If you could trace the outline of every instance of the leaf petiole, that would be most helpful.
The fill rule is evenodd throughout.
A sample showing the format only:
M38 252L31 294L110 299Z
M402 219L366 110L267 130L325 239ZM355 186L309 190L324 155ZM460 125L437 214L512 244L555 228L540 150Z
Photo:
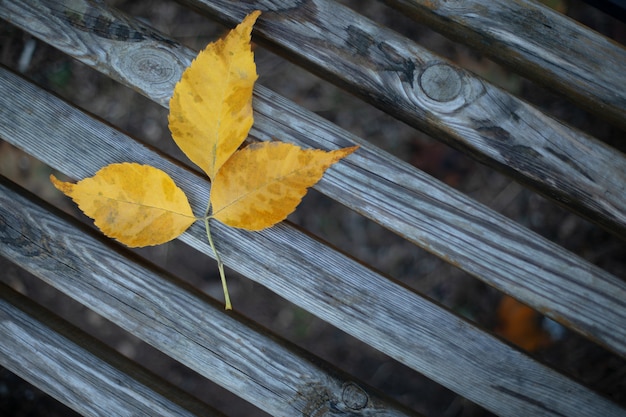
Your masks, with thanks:
M232 310L232 305L230 299L226 281L224 269L224 265L214 244L212 238L210 231L209 220L210 218L209 213L210 205L209 205L203 219L207 235L208 241L215 255L218 266L219 271L223 289L225 300L225 310Z

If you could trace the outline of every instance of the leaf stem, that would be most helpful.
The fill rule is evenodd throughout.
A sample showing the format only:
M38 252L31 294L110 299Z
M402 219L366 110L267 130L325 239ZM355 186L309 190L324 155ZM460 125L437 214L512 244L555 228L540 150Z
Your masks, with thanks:
M226 281L224 269L224 265L214 244L212 238L210 231L209 220L209 211L210 205L209 205L205 214L204 218L203 218L207 235L208 241L215 255L218 266L219 271L223 289L225 300L225 310L232 310L232 305L230 299Z

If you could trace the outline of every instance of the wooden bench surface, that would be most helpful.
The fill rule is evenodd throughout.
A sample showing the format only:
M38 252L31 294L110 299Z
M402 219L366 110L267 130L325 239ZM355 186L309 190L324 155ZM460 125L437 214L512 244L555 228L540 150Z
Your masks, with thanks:
M504 0L493 1L485 8L483 2L474 0L461 3L447 2L431 2L415 0L385 0L390 4L420 21L424 21L441 32L463 43L468 44L502 64L571 98L591 112L622 128L626 128L626 92L623 87L625 79L623 68L626 52L621 46L555 11L538 3L527 1L512 2Z
M566 204L568 209L577 212L623 237L626 230L626 204L624 158L583 133L550 118L523 102L435 55L386 27L382 27L333 1L319 0L307 2L301 7L292 7L298 2L286 2L281 8L269 0L256 2L254 6L266 12L257 32L261 41L268 42L291 59L305 63L306 67L341 85L395 117L457 147L543 193L547 197ZM540 51L526 45L541 42L548 49L544 55L558 51L558 57L569 56L568 61L554 59L561 66L559 75L578 90L582 87L565 72L574 64L566 62L576 60L575 66L588 77L592 74L594 85L601 85L606 94L595 102L602 110L619 107L624 120L626 74L621 70L626 64L626 50L598 36L575 37L577 45L573 50L567 48L574 41L560 42L562 33L575 26L578 32L591 33L562 19L556 19L549 34L542 22L558 14L528 2L519 7L498 9L496 3L488 8L512 34L531 33L522 45L515 48L514 53L524 50L541 55ZM209 15L215 15L232 24L250 8L245 3L225 1L198 1L189 2ZM463 3L462 11L471 17L483 10L479 2ZM551 85L558 85L556 76L541 79ZM524 68L537 67L536 62L525 60ZM493 54L500 54L501 48L496 44L490 48ZM282 10L288 10L290 19L282 19ZM476 24L492 27L489 21ZM607 177L606 170L614 174Z
M445 140L499 168L621 236L625 236L625 199L626 159L606 145L539 112L531 106L332 1L256 2L187 2L230 25L255 7L265 11L254 32L255 39L269 44L404 121ZM273 415L313 414L333 398L341 412L411 414L387 400L358 391L348 378L286 345L264 335L188 286L135 262L112 244L86 231L70 219L10 186L2 185L2 255L186 365ZM357 143L362 149L329 171L316 189L618 354L626 356L626 283L467 197L418 170L259 85L255 90L255 125L250 135L259 141L277 137L303 146L330 149ZM347 333L499 415L623 415L623 409L525 355L427 299L333 249L286 222L257 234L214 225L215 238L225 264ZM208 200L210 184L196 172L147 147L5 69L0 70L0 136L60 172L79 179L110 163L131 160L164 168L187 193L195 212ZM53 3L32 0L0 3L0 17L165 106L177 80L196 53L97 2L85 4L144 34L140 42L122 42L96 34L63 17ZM612 108L607 117L624 120L619 99L609 100L601 91L624 92L610 83L624 79L622 72L598 77L603 88L591 92L587 101ZM211 257L203 227L195 225L180 240ZM623 48L609 42L587 54L590 62L608 56L625 63ZM591 33L540 8L554 25L572 26L595 42L605 42ZM369 399L365 408L350 409L346 392ZM566 76L555 70L552 78L569 85ZM417 7L417 2L396 2L403 8ZM322 386L329 397L315 396ZM150 63L151 72L136 62Z
M148 403L154 415L165 416L220 416L221 414L193 398L173 385L163 383L161 379L139 367L133 362L62 320L0 283L0 315L2 342L0 349L3 355L3 365L20 370L22 375L37 386L45 387L47 392L57 398L63 399L83 415L135 415L144 411ZM31 349L36 349L38 355L33 355Z

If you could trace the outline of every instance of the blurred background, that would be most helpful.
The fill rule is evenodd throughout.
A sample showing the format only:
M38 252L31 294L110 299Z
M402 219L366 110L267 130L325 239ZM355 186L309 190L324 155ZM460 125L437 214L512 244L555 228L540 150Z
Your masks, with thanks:
M589 342L379 226L312 190L289 220L491 332L497 333L541 360L578 379L626 407L626 361ZM449 147L379 111L269 51L256 46L258 82L413 165L462 192L619 277L626 277L626 245L620 240ZM235 310L354 375L411 408L428 416L487 416L491 414L327 324L233 271L226 271ZM145 143L184 160L171 139L167 126L167 110L3 21L0 25L0 62L46 88ZM2 280L140 363L231 416L261 416L265 414L155 350L0 257ZM505 69L472 50L451 41L374 0L340 1L383 25L391 27L421 45L536 105L546 112L625 152L624 133L577 108L570 102ZM170 1L119 1L105 2L141 20L198 51L228 30ZM165 245L136 251L142 256L183 278L220 301L223 297L215 262L176 241ZM0 173L45 199L84 219L74 206L47 181L52 169L0 140ZM73 416L69 410L8 371L0 368L0 416ZM622 44L626 41L626 24L580 1L553 0L544 3Z

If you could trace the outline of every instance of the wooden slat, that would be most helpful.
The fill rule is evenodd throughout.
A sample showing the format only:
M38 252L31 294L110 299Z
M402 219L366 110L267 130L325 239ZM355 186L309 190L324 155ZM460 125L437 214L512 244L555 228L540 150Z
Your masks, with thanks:
M0 184L0 239L3 243L0 253L49 284L185 365L274 416L312 415L331 408L337 416L372 415L399 416L415 415L366 390L358 381L353 381L315 357L315 364L269 336L251 328L235 314L224 314L223 307L175 278L138 264L138 257L124 255L101 237L94 237L65 216L49 212L31 197L26 198L3 180ZM23 352L25 367L30 363L44 365L47 357L31 350ZM98 407L96 398L83 397L84 408ZM153 411L131 415L171 415L161 412L157 403ZM7 342L6 350L0 350L6 357L18 347ZM106 402L102 405L108 416L128 414L112 412ZM81 383L68 381L78 391L85 388ZM29 373L37 374L37 368Z
M284 56L368 101L397 118L428 133L435 139L442 140L538 191L546 197L600 225L610 232L626 239L626 158L622 154L587 135L545 115L535 108L436 55L389 29L380 26L332 0L285 1L261 0L253 2L234 2L227 0L182 0L231 26L254 8L265 11L255 27L255 39L271 47ZM625 80L622 68L626 68L626 54L606 56L619 80ZM623 84L618 81L616 89L624 94ZM591 77L595 76L594 68L585 68ZM575 84L572 88L582 88Z
M384 0L385 2L457 41L470 45L496 61L523 75L567 96L591 112L626 130L626 50L622 46L538 2L528 1L493 0L486 6L484 1L474 0L455 2L416 0Z
M330 149L359 142L362 147L350 160L352 164L340 164L317 188L326 194L504 292L534 307L555 320L622 355L626 354L625 306L615 294L624 294L624 284L603 271L575 258L568 252L491 211L419 171L344 131L258 85L255 98L255 125L251 136L264 140L279 138L305 146ZM63 21L56 22L50 19L36 20L36 12L26 19L34 26L31 31L49 42L161 103L166 102L177 79L170 74L179 74L195 54L191 51L168 42L159 34L139 43L118 42L77 29ZM131 61L143 56L150 56L150 66L115 65L120 55ZM76 166L73 176L81 177L93 174ZM54 37L57 32L73 35L66 38ZM160 69L141 72L141 68ZM154 75L163 74L162 78L155 80ZM149 88L152 81L156 88Z
M218 416L222 415L179 389L147 371L48 311L28 300L0 282L0 363L7 368L84 416L96 417L153 415L177 417L182 416Z
M232 25L241 20L245 14L257 7L265 12L255 26L255 39L266 43L293 59L376 105L394 116L470 154L537 190L547 197L621 237L626 239L626 159L622 154L581 132L564 125L514 97L446 61L391 30L379 26L350 10L330 0L289 1L278 4L272 0L260 0L253 3L222 0L189 0L191 5ZM181 71L194 54L150 30L146 30L143 40L122 42L113 40L63 17L63 5L106 15L108 20L120 16L103 6L82 0L23 0L0 5L0 16L114 78L132 86L165 106L172 90L167 87L178 79ZM257 88L257 97L262 96L263 89Z
M412 368L500 415L620 415L623 410L467 323L453 314L326 246L321 242L298 231L286 222L256 234L215 224L212 229L216 244L226 264L297 305ZM112 162L131 161L151 164L166 171L188 195L195 212L201 212L209 196L210 184L204 178L173 163L107 126L87 117L53 96L35 88L17 77L2 73L0 96L12 100L11 106L0 106L0 135L62 172L83 177ZM90 246L74 235L65 235L68 226L41 225L43 213L27 213L24 207L10 203L20 199L12 196L2 200L3 218L10 219L5 224L20 224L20 230L10 229L7 236L18 235L16 240L1 237L10 253L5 255L27 267L38 261L28 255L29 247L20 236L36 236L37 240L62 239L58 244L44 245L52 254L37 266L47 270L53 262L60 266L75 263L74 255L68 260L66 254L75 242L81 255ZM329 171L320 186L335 189L350 189L351 178L340 167L353 165L360 157L348 157ZM212 256L203 227L196 223L180 239L203 253ZM598 270L574 257L567 257L567 265L556 259L547 269L566 268L586 276L586 272ZM107 263L105 251L86 255L88 265L95 263L94 276L99 277L102 270L118 270L114 265L97 265L97 261ZM624 306L618 303L625 286L617 281L610 298L602 299L623 313ZM594 288L586 287L582 293L585 303L576 307L582 310L593 301ZM185 299L168 306L176 311L190 303ZM604 325L615 312L609 309L598 325ZM76 298L85 289L66 291ZM192 365L202 373L202 360ZM601 287L603 279L594 275L594 279ZM612 326L612 338L621 329ZM565 291L577 285L570 281ZM376 182L370 181L368 187L375 188ZM379 178L378 174L372 174L370 180ZM193 335L203 333L192 328ZM163 297L154 302L161 306ZM382 167L370 166L375 172ZM360 161L365 167L370 161ZM213 322L203 318L202 323Z

